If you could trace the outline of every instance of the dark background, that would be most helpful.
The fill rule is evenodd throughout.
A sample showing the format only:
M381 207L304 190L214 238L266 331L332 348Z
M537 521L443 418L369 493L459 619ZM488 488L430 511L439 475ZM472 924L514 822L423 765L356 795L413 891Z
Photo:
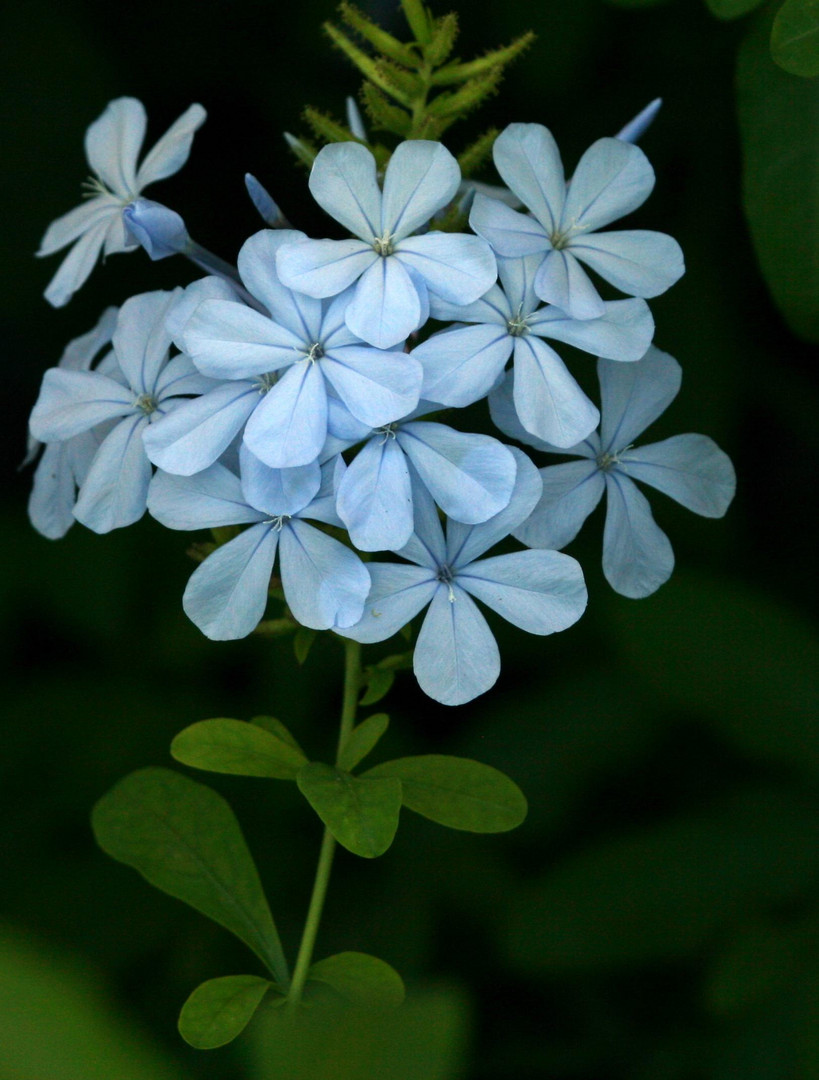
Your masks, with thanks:
M256 967L228 934L152 888L96 849L87 820L92 803L126 772L148 764L171 765L167 743L183 725L210 716L279 715L316 757L332 753L341 673L340 649L320 642L300 670L286 644L207 642L185 618L179 601L188 575L187 538L148 521L101 538L77 526L57 544L37 536L25 517L30 474L16 472L41 375L108 305L139 291L193 280L190 268L173 260L153 265L140 253L110 258L65 310L51 311L41 294L59 262L32 258L47 224L78 202L85 129L110 99L128 93L146 103L151 143L194 100L209 110L186 169L149 193L181 211L194 238L229 260L259 224L241 182L250 170L269 187L293 223L314 234L325 227L280 132L305 132L299 113L308 102L339 114L359 80L318 30L334 3L170 2L124 7L90 0L34 0L3 15L0 342L7 386L3 427L1 640L5 665L0 743L0 1080L347 1077L589 1080L631 1078L780 1080L819 1077L819 721L816 680L816 349L791 333L769 297L743 217L733 69L749 21L718 23L697 0L615 7L598 0L463 2L460 56L477 54L531 28L539 35L487 108L445 141L455 151L487 125L536 120L553 129L570 169L590 141L616 131L653 96L665 99L660 117L642 142L658 173L657 191L631 221L675 235L686 253L687 276L653 303L659 346L679 358L685 374L681 396L646 438L702 430L733 456L739 479L736 500L725 520L707 522L656 494L651 503L674 545L679 569L656 596L635 603L611 593L599 568L602 516L598 510L572 548L589 579L590 611L574 629L545 641L499 625L504 672L492 693L460 710L437 707L404 675L385 703L393 718L385 754L451 752L479 758L509 772L530 798L530 818L515 834L493 838L453 834L406 814L393 849L374 864L339 854L318 955L355 947L382 956L405 974L411 1001L389 1036L328 1045L323 1062L272 1043L260 1022L228 1050L195 1052L174 1031L178 1007L198 981ZM289 785L212 779L236 810L256 857L287 949L295 951L320 837L318 822ZM360 5L399 34L403 25L391 1ZM591 361L579 356L574 366L590 386Z

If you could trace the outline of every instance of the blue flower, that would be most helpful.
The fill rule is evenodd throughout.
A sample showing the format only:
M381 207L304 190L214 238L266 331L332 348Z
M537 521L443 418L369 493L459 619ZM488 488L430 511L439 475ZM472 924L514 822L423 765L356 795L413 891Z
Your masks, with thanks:
M542 468L543 493L531 516L512 533L532 548L562 549L574 538L605 492L608 496L603 543L603 571L612 588L623 595L637 599L651 594L670 578L675 558L667 537L655 523L648 502L633 481L645 482L701 516L717 518L724 515L735 493L735 473L729 457L708 437L698 434L684 434L638 448L632 442L673 402L681 384L681 368L671 356L651 346L644 359L630 365L598 360L602 417L600 429L567 452L579 456L580 460ZM519 426L512 404L512 388L507 384L492 402L492 414L497 425L509 435L545 451L566 452L532 438Z
M350 295L326 302L297 293L281 284L275 272L277 249L303 234L287 230L265 230L252 236L240 251L238 264L243 283L265 310L251 308L236 299L205 299L197 306L181 333L186 348L201 373L226 382L212 393L189 404L155 428L147 445L153 461L165 470L190 476L214 462L243 426L246 446L271 468L290 468L316 461L327 439L331 396L335 394L345 404L354 418L369 429L402 418L418 404L422 374L420 364L401 351L384 351L365 344L347 328L344 318Z
M357 555L342 543L305 522L305 518L340 526L335 510L335 485L343 465L337 457L310 476L304 470L270 470L243 447L240 453L241 479L218 462L192 478L157 472L149 490L148 508L154 517L169 528L192 530L247 523L250 527L211 554L192 574L182 599L185 612L206 636L214 640L236 639L250 634L264 615L273 566L278 552L283 591L290 610L301 624L316 629L347 627L359 621L371 582L367 570Z
M392 636L429 604L416 644L413 665L420 687L431 697L447 705L462 704L485 692L495 683L501 667L496 641L472 597L481 601L515 625L534 634L546 635L569 627L583 614L588 597L579 563L555 551L523 551L481 560L480 556L525 520L537 502L541 487L538 472L522 452L514 451L518 463L515 490L507 507L484 524L466 525L449 520L445 536L432 498L422 485L415 489L415 530L408 544L398 552L408 563L368 563L372 584L362 621L339 632L360 642L377 642Z
M211 385L183 354L169 360L170 338L165 328L165 318L182 291L144 293L127 300L120 310L112 340L118 368L111 371L68 370L58 367L47 370L29 425L33 437L47 443L64 442L111 421L116 421L100 444L82 484L73 516L95 532L102 533L133 523L143 515L152 469L141 439L147 426L178 404L183 396L202 393Z
M594 143L582 157L570 183L566 183L559 151L550 131L538 124L511 124L496 140L493 151L496 168L510 189L519 197L532 216L520 213L501 202L477 195L469 220L474 231L487 239L498 254L514 257L540 252L543 258L534 280L535 294L577 319L597 318L605 312L604 303L581 263L585 264L624 294L651 298L667 290L685 272L680 246L666 234L643 230L629 230L601 233L597 230L638 208L650 194L654 183L654 171L641 149L619 138L603 138Z
M70 244L74 245L45 291L45 296L53 306L63 306L87 279L102 249L106 255L134 248L137 243L126 234L122 212L148 185L175 174L187 161L194 133L206 118L206 111L198 104L192 105L171 127L146 156L137 169L137 160L145 134L146 116L144 108L137 99L125 97L112 101L98 119L88 128L85 138L86 157L94 175L88 182L89 198L83 204L54 221L45 233L37 256L47 256Z
M473 302L489 288L496 276L495 259L489 246L477 237L432 231L420 236L411 236L456 195L461 173L453 156L439 143L417 139L398 145L387 167L382 193L377 184L375 159L367 149L354 141L324 146L315 159L310 178L310 189L317 202L359 239L340 240L304 240L282 247L277 258L278 273L285 285L313 297L333 297L357 282L346 316L347 327L361 339L384 349L401 342L427 320L428 291L460 305Z
M542 257L537 254L518 258L498 258L499 277L504 289L495 284L481 299L463 309L437 300L430 306L433 317L477 324L458 327L435 334L412 352L424 367L423 397L450 406L462 407L486 395L498 381L510 356L514 356L516 411L526 431L557 446L570 447L587 436L597 425L600 414L575 381L558 354L542 338L561 341L594 354L621 361L636 361L647 351L655 326L646 302L638 299L607 302L600 318L577 320L554 306L540 306L532 284Z

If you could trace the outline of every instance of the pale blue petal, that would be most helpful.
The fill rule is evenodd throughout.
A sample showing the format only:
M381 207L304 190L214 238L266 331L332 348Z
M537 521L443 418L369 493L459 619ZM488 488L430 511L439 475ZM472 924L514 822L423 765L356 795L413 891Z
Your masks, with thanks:
M475 562L460 570L457 579L459 585L514 625L530 633L546 635L566 629L578 620L586 608L588 596L580 564L569 556L553 551L538 550L517 552Z
M513 341L505 327L493 324L462 327L438 333L414 349L411 355L422 363L424 375L421 393L425 399L453 407L463 407L486 396L498 380L512 351Z
M317 459L326 438L327 430L327 398L323 376L317 364L309 361L303 361L290 367L283 376L266 394L251 416L245 429L244 441L254 455L273 468L288 468L308 464Z
M671 575L674 565L673 551L666 535L655 523L648 502L630 479L616 470L606 472L607 506L603 543L603 572L611 586L620 594L632 598L642 598L656 591Z
M583 269L568 249L547 251L544 261L536 274L534 285L536 294L543 300L559 308L572 317L578 319L598 318L605 313L605 306L595 287Z
M559 448L570 448L582 441L596 428L600 418L598 410L581 389L555 351L539 338L528 335L516 339L514 355L514 403L520 420L525 429L538 438Z
M351 344L361 344L361 339L348 328L345 320L346 312L355 292L355 286L352 285L336 296L324 301L324 312L321 325L320 339L326 352L336 347Z
M34 474L32 489L28 503L28 512L31 523L38 532L50 539L58 539L64 536L74 522L73 510L76 498L77 483L86 475L98 447L98 442L91 433L84 433L68 441L46 445ZM74 468L78 458L82 458L81 471ZM83 474L78 480L77 471Z
M303 521L294 518L282 528L280 542L280 570L286 601L294 616L302 625L315 629L343 628L351 626L361 619L370 586L370 577L362 561L350 548Z
M89 370L96 356L111 340L116 323L118 309L112 306L105 309L94 328L90 331L70 341L63 352L58 364L62 370Z
M409 469L401 449L395 439L377 435L365 444L347 469L339 485L337 506L339 514L347 528L353 545L362 551L397 550L407 544L413 531L413 508Z
M81 235L64 259L43 293L46 299L54 307L63 307L87 279L93 269L104 243L112 221L111 215L106 215L103 219Z
M220 385L217 381L208 378L200 373L189 356L180 354L173 357L161 371L155 385L154 395L160 405L167 403L167 399L180 397L206 394Z
M421 566L430 568L437 574L439 568L447 562L447 547L437 507L431 494L412 467L410 473L412 486L414 530L408 542L397 552L400 556Z
M473 303L466 305L451 303L434 294L430 298L430 313L432 317L443 322L454 321L465 323L495 324L506 327L513 313L508 300L499 285L495 284L490 287L485 294Z
M285 220L280 209L270 194L257 178L249 173L245 173L245 185L249 196L254 206L267 226L278 227L284 224Z
M427 222L435 212L447 204L457 192L461 177L457 161L441 143L425 140L412 140L401 143L393 153L387 168L384 181L380 232L374 235L391 237L396 241L408 236Z
M97 372L77 371L53 368L45 372L40 393L30 418L30 431L35 438L43 442L60 442L90 429L103 421L129 414L134 410L134 393L108 377Z
M365 143L368 141L367 134L361 115L354 98L348 96L345 100L347 124L351 132L356 138Z
M240 447L241 484L244 497L249 505L272 517L291 516L306 508L316 496L321 485L321 471L318 461L299 467L283 469L271 469L250 452L246 445Z
M542 251L533 254L516 258L506 258L500 255L497 260L499 278L506 296L510 316L521 314L526 317L538 307L538 300L534 288L534 279L544 258Z
M189 478L160 471L155 472L148 491L147 507L153 517L168 528L189 531L264 521L267 515L248 505L243 493L239 478L222 464L217 463Z
M618 469L634 479L644 482L661 491L694 512L707 517L718 518L724 515L734 496L736 487L736 475L730 459L709 437L697 434L683 434L655 443L624 452L620 456Z
M518 257L548 250L551 246L546 230L535 218L515 210L498 200L476 193L469 219L469 223L474 232L485 239L497 254L508 257Z
M251 376L276 371L293 363L305 355L303 340L266 316L238 302L213 299L206 300L197 307L185 328L185 341L187 349L200 371L213 378L245 379Z
M540 472L543 486L541 497L531 514L512 534L528 547L560 550L569 544L577 535L588 517L600 502L606 487L603 475L594 461L579 460L542 468Z
M497 278L497 267L495 257L487 242L479 237L463 234L430 232L423 235L410 237L401 241L396 247L394 257L421 276L431 292L454 304L471 304L488 291Z
M512 451L490 436L462 433L442 424L414 421L400 426L396 438L400 446L409 458L424 484L447 516L461 522L474 523L485 521L499 512L509 503L515 484L517 465Z
M360 144L350 141L326 145L318 153L312 167L309 182L310 192L322 208L354 234L370 242L380 235L382 197L376 179L376 165L372 154Z
M322 371L346 406L357 419L371 427L377 427L402 418L411 412L418 404L423 374L420 362L410 355L395 351L383 351L363 346L352 345L334 349L320 361Z
M506 184L542 224L547 233L554 232L561 218L565 197L565 182L561 157L553 136L546 128L538 124L513 123L509 125L494 142L493 155L498 172Z
M623 230L572 238L569 243L569 250L607 281L626 294L649 298L662 294L683 275L685 269L682 251L676 240L666 234L644 230Z
M188 476L205 469L219 458L240 431L260 401L257 387L248 382L236 382L223 385L203 396L181 404L146 429L144 439L146 453L152 462L168 472Z
M339 528L343 528L343 523L336 511L337 493L346 468L340 453L326 459L321 458L321 481L319 489L314 499L302 510L298 512L298 516L332 525Z
M541 451L562 454L573 454L596 459L602 450L597 432L592 432L583 440L572 448L561 448L538 438L524 428L518 416L514 401L514 370L510 370L489 396L490 413L496 426L507 436Z
M341 635L363 643L371 643L385 640L397 633L415 617L431 600L438 586L434 573L429 568L405 564L379 563L372 562L367 565L371 579L371 587L366 599L363 615L356 624L337 630Z
M597 366L601 390L601 410L602 414L601 433L602 446L606 451L615 453L626 448L655 420L661 415L677 395L681 384L682 373L680 366L674 358L652 346L641 360L630 364L622 364L615 361L599 360Z
M446 705L464 704L488 690L496 681L500 672L500 657L496 642L483 616L467 593L454 584L450 591L444 584L439 584L419 633L413 659L414 672L421 688L428 696Z
M166 322L166 327L175 345L183 352L188 352L184 336L186 326L193 313L204 300L216 299L232 301L239 301L238 287L223 278L212 276L207 276L187 286L168 316Z
M136 162L144 138L147 120L144 107L136 98L123 97L111 101L99 118L90 125L85 134L85 150L87 159L93 171L112 192L122 197L135 198L139 192L136 174Z
M122 205L120 201L109 195L100 195L85 201L50 224L42 240L36 256L41 257L52 254L93 230L105 225L104 232L110 222L122 213Z
M137 185L140 190L157 181L168 177L179 171L188 159L194 134L204 122L207 116L205 109L199 104L193 104L176 120L145 157L137 172Z
M359 240L316 240L308 239L295 243L283 245L277 254L276 263L280 281L286 286L315 298L333 297L342 292L362 275L379 258L371 245Z
M573 232L590 232L611 223L636 209L649 197L654 185L654 171L644 153L636 146L615 138L603 138L596 141L582 156L569 184L560 228Z
M321 324L322 306L320 300L294 292L279 282L276 266L277 253L284 244L297 242L306 238L304 233L295 230L283 229L277 230L265 229L251 236L242 247L239 253L237 264L242 281L250 293L266 307L274 322L290 331L299 340L309 344L317 340Z
M364 341L381 349L388 349L402 341L420 326L423 311L420 297L408 271L395 256L377 257L377 261L367 269L356 286L352 301L346 311L346 322L349 329Z
M74 513L76 518L94 532L103 533L131 524L143 517L146 507L146 499L152 471L142 443L142 435L148 420L142 415L122 420L103 440L80 490Z
M212 553L193 573L183 594L183 607L186 614L209 639L216 640L232 640L244 637L253 631L263 616L267 605L268 591L279 535L267 522L252 527Z
M371 425L365 424L352 415L347 407L334 393L328 392L328 438L334 438L345 445L335 448L336 453L368 438L372 430Z
M538 470L525 454L516 448L509 448L517 463L517 473L514 491L508 506L484 523L473 525L465 525L450 519L447 525L446 557L444 561L452 567L463 567L477 559L493 546L508 536L531 514L541 495L542 483Z
M158 377L163 366L167 361L172 339L165 326L167 315L181 296L181 288L172 292L158 291L137 295L126 301L121 307L113 337L113 343L119 365L130 385L137 395L146 394L154 395Z
M637 361L646 353L654 334L654 321L647 304L641 298L604 303L605 315L595 319L574 319L552 306L545 307L529 318L528 323L531 332L539 336L562 341L597 356L619 361Z

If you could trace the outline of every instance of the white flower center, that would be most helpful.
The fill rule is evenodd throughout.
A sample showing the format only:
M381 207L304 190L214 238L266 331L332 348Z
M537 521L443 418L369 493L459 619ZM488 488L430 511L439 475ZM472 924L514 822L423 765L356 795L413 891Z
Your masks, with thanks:
M451 567L447 565L443 565L439 567L436 576L438 581L448 587L449 599L449 603L454 603L456 599L453 586L455 575Z
M309 350L306 354L305 359L309 362L316 362L324 356L323 346L318 342L313 342L310 347Z
M141 411L148 417L158 409L158 403L155 397L147 393L138 396L133 403L134 408Z
M383 257L391 255L394 251L393 244L394 237L389 233L385 233L383 236L374 238L373 243L373 248L377 254Z

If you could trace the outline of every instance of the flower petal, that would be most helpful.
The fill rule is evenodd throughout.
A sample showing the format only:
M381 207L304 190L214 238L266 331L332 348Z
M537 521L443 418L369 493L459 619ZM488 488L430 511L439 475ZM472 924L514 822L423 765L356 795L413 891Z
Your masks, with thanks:
M644 230L623 230L615 232L597 233L569 240L568 250L616 288L629 295L649 298L662 294L683 275L685 269L682 251L676 240L666 234Z
M279 370L292 364L305 355L304 342L291 331L264 315L238 302L218 299L208 299L201 303L187 322L184 333L186 346L197 367L211 378L242 379Z
M601 433L602 446L607 452L617 453L633 442L650 424L660 416L677 395L681 384L682 372L679 364L673 357L652 346L641 360L628 364L599 359L597 367L601 390L601 410L602 414Z
M107 224L122 214L122 203L110 195L101 195L90 199L58 218L50 224L43 237L37 256L44 257L54 253L105 222Z
M276 255L276 265L280 280L287 287L316 298L335 297L358 279L373 264L380 259L371 245L359 240L317 240L308 239L283 245Z
M408 415L418 404L423 374L420 361L402 352L381 350L355 345L350 345L335 349L321 360L321 368L340 398L355 417L371 427L378 427Z
M553 551L538 550L517 552L475 562L460 570L457 579L459 585L514 625L530 633L546 635L566 629L578 620L586 608L588 596L580 564L569 556Z
M469 218L469 224L476 233L487 241L498 255L509 257L519 257L546 251L552 247L543 226L535 218L515 210L499 200L476 194Z
M450 202L456 193L461 179L460 169L454 157L441 143L427 140L402 141L393 153L385 173L379 236L390 235L395 241L408 236L427 222L435 212Z
M262 618L267 604L268 590L278 542L279 533L266 522L251 527L212 553L193 573L183 594L183 607L187 615L207 637L213 640L231 640L244 637L251 633Z
M147 424L147 418L141 414L123 420L108 434L101 444L80 490L74 513L76 518L94 532L103 533L131 524L143 517L152 469L142 444L142 433Z
M239 478L222 464L217 463L189 478L158 471L151 482L147 502L148 510L155 519L168 528L189 531L263 521L267 515L249 505L243 493Z
M692 511L706 517L718 518L724 515L734 496L736 487L736 475L730 459L709 437L697 434L683 434L652 444L629 450L621 455L619 469L634 479L644 482L661 491Z
M606 487L603 475L594 461L581 460L545 467L540 470L543 487L541 497L531 514L513 533L516 539L533 548L561 550L575 538L589 515L599 503Z
M64 536L75 521L73 514L77 485L75 477L74 460L78 455L87 458L85 473L99 446L92 433L84 433L68 441L46 445L34 474L32 489L28 503L28 512L31 523L40 534L50 539L58 539Z
M573 454L596 459L601 451L600 441L597 432L592 432L582 441L573 447L561 448L538 438L524 428L517 413L514 401L514 369L511 369L492 391L489 397L490 413L493 421L500 431L519 442L548 453Z
M413 505L409 471L403 452L394 438L376 436L365 444L347 469L339 485L337 507L355 547L363 551L398 550L408 542L413 531Z
M538 297L562 310L571 317L577 319L587 319L598 318L605 313L605 305L588 276L574 257L572 252L567 249L548 251L535 277L534 288Z
M385 640L397 633L415 617L431 600L439 585L431 568L414 565L372 562L367 565L371 579L371 587L366 599L363 615L355 625L337 629L341 635L363 643L371 643Z
M673 551L666 535L655 523L648 502L632 481L615 469L606 473L607 507L603 541L603 572L611 586L620 594L632 598L642 598L656 591L671 575L674 565Z
M456 705L468 702L488 690L496 681L500 672L500 657L496 642L483 616L467 593L454 584L451 593L445 585L439 583L419 633L413 659L414 672L421 688L429 696L443 704Z
M380 235L382 197L376 179L376 165L372 154L363 145L351 141L327 145L320 150L312 166L309 182L310 192L322 208L354 234L369 242Z
M608 224L633 211L647 199L654 187L654 171L644 153L636 146L616 138L600 138L582 156L569 184L561 224L562 228L586 232L590 232Z
M251 506L272 517L291 516L306 508L318 493L321 485L321 470L317 460L307 465L283 469L272 469L252 454L246 445L240 447L241 484L244 497Z
M271 468L288 468L308 464L318 458L327 435L327 398L324 379L316 364L310 361L302 361L291 366L284 375L268 392L252 414L245 428L244 441L253 454Z
M314 629L345 628L360 621L370 586L370 577L362 561L350 548L301 520L294 518L282 528L280 543L280 571L286 600L294 616L301 624Z
M474 302L490 288L497 278L497 266L493 252L486 241L476 236L430 232L420 236L408 237L397 245L394 256L421 276L432 293L452 303L466 305Z
M139 194L136 176L136 162L144 137L146 125L146 114L143 105L135 98L123 97L111 101L98 119L88 127L85 137L85 150L88 161L93 171L113 193L130 201Z
M242 247L239 253L237 264L242 281L250 293L266 307L273 321L288 330L299 340L309 344L318 340L322 316L322 304L318 299L296 292L279 282L276 266L276 256L283 244L297 242L306 238L302 232L286 229L277 230L265 229L251 236Z
M381 349L388 349L402 341L421 324L422 312L421 300L409 273L396 256L379 257L365 272L356 286L352 301L346 310L346 323L350 330L364 341Z
M565 197L565 183L562 163L557 145L552 135L543 125L515 123L509 125L496 140L493 149L493 156L497 170L506 184L542 224L547 233L554 232L561 218Z
M539 338L529 335L516 339L514 354L514 404L523 427L538 438L559 448L571 448L584 439L596 428L600 418L598 410L583 392L555 351Z
M152 183L170 176L179 171L188 159L194 134L204 122L207 116L205 109L199 104L193 104L176 120L145 157L137 172L136 183L140 191Z
M505 328L493 323L452 329L435 334L413 350L411 355L420 361L423 367L424 377L421 393L424 399L453 407L465 406L486 396L498 380L512 351L514 341Z
M172 339L165 326L166 317L181 295L181 288L173 291L158 291L141 294L130 298L121 306L113 339L113 343L119 365L134 392L138 395L145 394L154 395L160 370L167 361Z
M97 372L68 370L60 368L52 368L45 372L40 393L30 418L30 431L35 438L43 442L60 442L92 428L106 420L127 415L133 411L134 396L130 389Z
M104 243L111 221L110 215L106 215L78 238L73 247L66 256L45 290L44 295L47 301L55 307L63 307L87 279L93 269Z
M619 361L637 361L644 355L651 343L654 331L654 320L645 301L637 299L604 303L605 312L601 317L592 319L574 319L551 305L542 309L529 318L528 323L531 332L539 336L562 341L597 356Z

